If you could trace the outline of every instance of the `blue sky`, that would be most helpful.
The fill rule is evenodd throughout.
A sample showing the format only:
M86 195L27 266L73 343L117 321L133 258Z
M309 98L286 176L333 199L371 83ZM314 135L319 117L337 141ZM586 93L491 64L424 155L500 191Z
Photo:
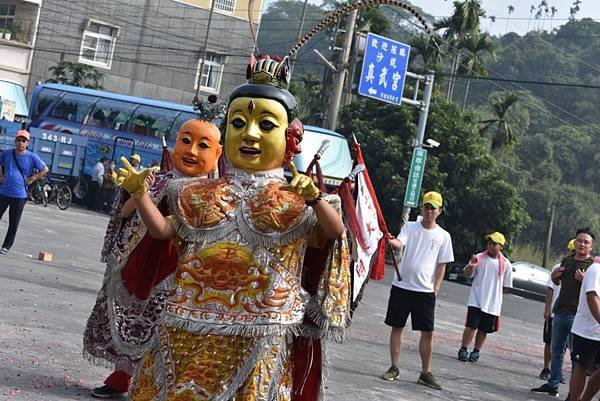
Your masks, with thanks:
M540 0L483 0L482 4L488 16L496 16L496 22L492 24L489 18L482 20L482 28L497 36L512 31L523 35L529 30L537 28L549 29L565 23L569 17L569 10L574 0L547 0L548 6L553 6L558 10L552 20L537 21L530 15L530 9L532 5L536 7L540 4ZM420 7L427 12L437 17L450 16L452 9L452 0L413 0L412 3ZM595 19L600 21L600 0L581 0L580 11L576 14L577 19L586 17ZM514 12L508 16L508 5L514 6ZM320 4L321 0L308 0L314 4ZM275 0L267 0L264 10L269 4Z
M489 30L491 25L491 33L497 35L512 31L522 34L526 33L528 29L533 29L536 23L535 19L530 17L530 9L532 5L536 7L540 4L540 0L483 0L482 3L487 15L496 17L496 22L492 24L489 18L484 20L482 24L483 29ZM567 22L569 15L569 10L574 0L547 0L549 8L553 6L558 10L551 22L550 19L543 21L543 28L548 30L551 26L556 27ZM438 17L450 15L452 10L452 0L416 0L412 3L417 5L427 12ZM587 17L600 20L600 2L597 0L581 0L580 10L576 15L577 19ZM514 11L509 17L507 8L511 5L514 7ZM536 22L540 28L542 21Z

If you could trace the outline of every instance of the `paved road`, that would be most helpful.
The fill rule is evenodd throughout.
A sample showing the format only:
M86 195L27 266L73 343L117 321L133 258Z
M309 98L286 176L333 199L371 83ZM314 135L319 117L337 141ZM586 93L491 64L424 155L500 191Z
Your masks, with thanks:
M89 399L88 390L99 384L109 371L104 368L91 365L81 357L82 332L101 283L104 267L98 260L107 217L76 208L65 211L27 204L16 243L9 255L0 256L0 378L0 401L48 401ZM416 384L420 365L417 351L418 335L407 330L399 380L389 383L378 378L388 367L388 328L382 323L388 298L391 270L386 279L369 285L344 344L331 344L328 348L330 367L326 388L327 401L366 400L390 401L453 400L544 400L547 396L529 394L528 388L542 384L537 377L542 359L541 326L542 303L510 295L506 296L502 331L490 336L477 364L459 362L456 358L465 315L468 287L451 282L444 283L436 313L436 327L434 357L434 372L444 386L444 390L437 391ZM41 250L55 254L53 262L42 262L35 259ZM0 224L0 236L4 235L7 226L6 217Z

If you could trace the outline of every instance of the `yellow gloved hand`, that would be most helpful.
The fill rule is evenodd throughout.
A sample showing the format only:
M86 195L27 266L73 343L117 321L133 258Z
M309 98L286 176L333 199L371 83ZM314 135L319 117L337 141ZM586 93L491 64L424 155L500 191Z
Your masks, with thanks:
M119 169L118 185L120 186L130 193L133 198L137 199L143 196L148 190L147 177L155 170L152 168L145 169L140 172L136 171L125 157L121 157L121 161L125 167Z
M292 162L289 167L292 174L292 181L287 185L283 185L279 189L288 191L293 192L303 197L306 202L312 202L317 200L321 196L321 192L314 182L313 179L306 175L299 173Z

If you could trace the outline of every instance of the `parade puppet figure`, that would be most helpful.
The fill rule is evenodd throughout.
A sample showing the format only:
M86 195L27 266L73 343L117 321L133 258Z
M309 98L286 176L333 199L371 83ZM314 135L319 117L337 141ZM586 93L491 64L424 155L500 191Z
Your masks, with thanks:
M172 180L167 189L172 215L165 218L155 206L147 192L143 172L122 171L121 184L136 200L137 207L150 233L156 238L173 240L178 246L178 259L175 273L159 285L167 294L164 308L151 349L147 352L134 378L129 396L133 400L221 400L302 400L303 377L295 372L295 341L299 335L326 336L326 332L342 331L347 324L349 297L348 253L345 247L332 247L329 266L317 280L315 297L301 287L304 254L312 232L318 240L343 244L344 226L338 210L332 206L310 178L299 173L290 165L293 178L288 185L283 168L299 150L303 127L295 117L297 107L294 97L280 85L287 80L287 61L265 58L252 63L248 72L250 83L237 87L230 96L226 121L225 153L229 164L227 174L217 180ZM318 325L307 326L304 321L310 316Z
M84 335L84 355L97 363L116 366L115 370L106 380L104 386L93 389L92 394L98 397L108 397L127 392L131 376L148 346L163 308L165 294L155 287L176 269L176 247L169 240L158 240L151 237L135 209L135 203L126 191L120 191L114 203L106 234L101 260L107 264L103 284L99 292L95 306L88 320ZM177 135L172 157L175 171L147 171L148 197L163 215L169 215L165 194L166 185L170 180L180 177L203 177L215 170L218 158L221 154L220 133L216 126L209 122L193 119L182 125Z

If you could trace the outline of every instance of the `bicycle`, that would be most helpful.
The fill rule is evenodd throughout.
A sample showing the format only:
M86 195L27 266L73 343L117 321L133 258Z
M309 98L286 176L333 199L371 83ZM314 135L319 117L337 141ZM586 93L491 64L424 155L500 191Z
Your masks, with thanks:
M71 205L72 199L72 192L67 182L55 183L50 177L46 176L41 179L31 184L29 190L29 195L30 199L39 204L40 203L47 207L49 202L55 201L60 210L66 210Z

